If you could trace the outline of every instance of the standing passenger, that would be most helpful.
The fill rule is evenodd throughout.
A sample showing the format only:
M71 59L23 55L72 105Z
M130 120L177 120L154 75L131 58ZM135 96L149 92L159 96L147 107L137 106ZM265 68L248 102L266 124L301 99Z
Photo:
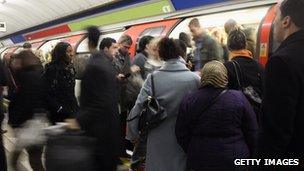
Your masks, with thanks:
M103 51L97 51L96 47L98 43L100 32L97 27L89 27L88 30L89 48L92 55L91 56L86 67L81 84L80 107L76 120L68 120L70 127L76 129L80 128L85 131L88 136L97 138L97 147L95 155L96 157L96 164L97 170L104 171L116 171L119 153L121 152L121 141L118 108L118 102L116 94L117 88L114 68L111 61L112 56L108 56L115 53L110 50L106 53Z
M155 97L159 100L160 105L164 107L168 115L168 116L160 125L149 132L147 142L146 167L146 171L186 171L186 156L181 147L177 143L176 137L174 136L175 124L179 106L183 96L189 92L198 88L199 84L199 77L195 74L189 71L185 65L185 64L180 61L178 45L176 45L174 39L164 38L159 42L159 55L165 62L164 66L153 74L155 90ZM143 108L143 103L148 97L152 95L151 84L151 75L149 75L145 82L137 99L136 103L129 116L129 120L139 115ZM128 123L128 127L127 138L133 141L137 141L139 138L138 123L138 117Z
M304 47L304 0L284 0L278 7L277 13L274 22L274 39L282 44L270 58L266 66L265 96L262 107L261 126L259 131L258 152L259 157L264 157L269 159L276 158L304 159L304 85ZM303 160L301 160L300 165L302 165Z
M246 98L241 92L233 90L225 90L228 82L227 71L224 65L217 61L211 61L204 66L202 70L202 76L201 80L202 84L201 88L185 96L182 101L176 123L176 129L175 131L178 143L182 146L183 150L187 153L188 161L188 167L194 171L212 170L216 171L225 170L238 170L234 164L234 159L250 158L255 149L257 134L257 121L253 110Z
M206 30L204 30L200 24L198 19L196 18L195 18L190 21L189 25L188 25L193 37L193 39L195 42L196 49L194 53L195 71L199 72L204 65L208 62L212 60L217 60L222 62L224 61L223 56L223 49L217 41L207 34Z
M65 42L61 42L57 44L52 52L52 61L45 66L46 70L44 75L48 92L48 102L50 113L50 121L54 124L57 122L62 122L66 119L75 117L75 113L77 112L78 108L77 101L75 95L75 73L76 75L75 69L72 63L73 55L73 50L70 44Z
M246 49L246 36L244 32L238 28L234 30L230 31L228 39L228 47L230 50L230 55L232 58L232 62L226 62L225 65L227 69L228 73L228 89L241 90L247 87L252 87L255 93L257 98L261 100L263 93L263 80L264 70L262 66L258 62L254 60L251 52ZM248 97L249 102L251 103L256 114L258 119L260 112L261 102L256 102L252 97Z
M139 41L139 45L136 56L135 55L134 60L132 64L133 65L135 65L139 67L140 69L141 76L144 81L146 79L145 75L144 68L145 63L149 57L148 50L150 48L149 45L150 41L154 38L151 36L143 36Z

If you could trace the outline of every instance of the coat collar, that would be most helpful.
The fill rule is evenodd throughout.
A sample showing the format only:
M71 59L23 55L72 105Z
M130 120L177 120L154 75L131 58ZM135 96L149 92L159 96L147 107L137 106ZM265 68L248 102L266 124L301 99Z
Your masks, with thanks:
M304 29L302 29L292 34L288 37L282 42L277 51L289 45L290 44L291 44L298 41L304 41Z
M160 72L161 70L174 71L189 71L189 70L183 62L178 58L179 59L172 59L165 61L165 62L164 66L160 68Z

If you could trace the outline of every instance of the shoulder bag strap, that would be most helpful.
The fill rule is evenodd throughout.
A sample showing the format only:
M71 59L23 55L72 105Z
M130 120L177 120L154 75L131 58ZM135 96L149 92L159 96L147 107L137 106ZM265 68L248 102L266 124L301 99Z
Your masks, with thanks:
M226 89L224 90L220 93L214 98L209 101L209 103L206 103L208 104L204 106L196 118L196 121L198 121L200 117L201 117L203 113L207 111L210 107L216 103L222 96L224 94L228 91Z
M242 90L242 87L239 76L237 69L238 70L236 65L238 64L236 64L237 62L233 60L231 61L234 67L235 72L238 84L240 90L241 88Z
M244 87L244 78L243 74L242 69L238 62L236 60L234 61L239 70L240 76L240 78L241 86Z
M152 97L155 97L155 91L154 78L153 74L151 74L151 85L152 93Z

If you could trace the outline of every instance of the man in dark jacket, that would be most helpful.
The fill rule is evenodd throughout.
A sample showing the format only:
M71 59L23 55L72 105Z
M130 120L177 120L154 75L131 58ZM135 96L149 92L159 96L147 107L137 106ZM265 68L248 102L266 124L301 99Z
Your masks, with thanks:
M76 120L70 120L70 128L77 128L77 124L79 124L80 128L86 132L88 136L94 137L97 139L96 160L97 170L113 171L116 170L121 143L119 126L118 103L117 104L115 71L111 61L111 57L105 53L96 50L98 39L100 34L97 28L93 27L88 29L89 45L92 55L86 67L81 84L80 107Z
M210 36L207 33L201 26L198 19L196 18L195 18L191 20L189 24L189 28L192 34L193 38L195 42L196 49L194 52L194 66L196 71L200 71L201 68L208 62L212 60L217 60L223 62L224 62L223 54L224 56L224 54L222 46L214 39Z
M0 61L0 130L2 131L1 126L2 128L2 122L4 118L3 107L2 95L4 86L6 86L6 80L4 67L2 61ZM7 169L6 158L4 149L2 136L2 132L1 131L0 133L0 167L0 171L6 171Z
M304 21L304 0L284 0L279 6L274 23L274 35L275 41L281 42L281 45L269 60L266 67L265 96L262 107L261 124L259 132L258 149L257 153L259 157L266 158L277 158L304 159L304 81L303 83L304 77Z

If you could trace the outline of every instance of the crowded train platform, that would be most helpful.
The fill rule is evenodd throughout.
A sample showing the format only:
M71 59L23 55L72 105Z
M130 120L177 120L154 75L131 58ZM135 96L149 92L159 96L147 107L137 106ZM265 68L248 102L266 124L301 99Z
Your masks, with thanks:
M304 170L304 0L156 0L0 0L0 171L247 171Z

